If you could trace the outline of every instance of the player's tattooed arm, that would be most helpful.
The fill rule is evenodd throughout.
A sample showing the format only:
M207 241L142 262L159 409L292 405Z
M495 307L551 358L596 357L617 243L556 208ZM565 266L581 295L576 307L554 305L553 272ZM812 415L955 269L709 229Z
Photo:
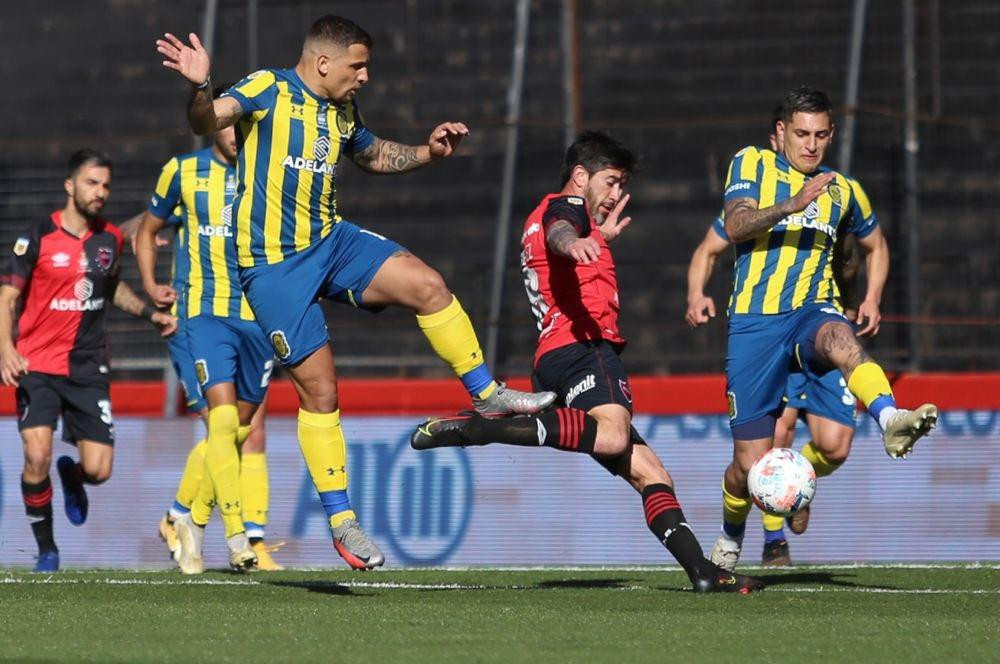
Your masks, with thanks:
M193 131L197 134L204 135L235 125L242 115L242 109L239 103L233 97L222 97L212 100L212 90L193 88L188 107L188 119Z
M546 242L549 249L555 254L570 258L577 262L586 264L596 261L601 251L598 243L591 236L581 238L575 226L569 221L562 219L555 219L549 223L546 233Z
M162 336L166 337L177 331L177 318L169 314L156 310L145 303L126 283L120 281L116 284L113 300L115 306L129 314L149 320L160 332Z
M808 179L795 196L769 207L758 208L758 200L748 197L737 198L727 201L724 206L725 214L725 230L731 242L738 243L751 239L767 231L786 216L803 210L823 193L836 176L836 172L829 171Z
M367 172L375 174L390 174L407 172L428 164L432 160L427 146L410 146L376 137L372 144L367 148L352 155L353 162Z
M852 236L846 234L838 235L835 245L832 266L834 279L840 292L841 303L850 320L856 318L858 303L858 280L860 264L860 256Z

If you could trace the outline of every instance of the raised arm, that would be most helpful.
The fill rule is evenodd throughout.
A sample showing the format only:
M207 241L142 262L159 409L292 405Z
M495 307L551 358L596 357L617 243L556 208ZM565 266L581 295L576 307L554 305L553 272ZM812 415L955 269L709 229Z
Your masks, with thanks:
M715 316L716 312L714 301L703 292L711 276L716 258L729 248L730 244L717 233L715 229L710 227L706 233L705 237L692 254L687 274L688 292L687 298L688 306L684 320L694 329L706 323Z
M461 141L469 132L468 128L462 123L447 122L437 126L432 132L426 145L418 146L410 146L376 137L368 147L353 154L352 161L367 172L375 174L391 174L407 172L423 166L435 160L453 155Z
M13 332L14 312L16 301L20 294L20 290L8 284L3 284L0 288L0 376L4 385L16 386L20 378L28 372L28 361L17 352L13 339Z
M143 302L125 282L119 280L114 293L113 302L115 306L129 314L147 319L160 330L161 336L169 336L177 330L177 319L169 314L157 311Z
M767 231L788 215L804 210L808 205L819 197L837 174L830 171L809 179L795 196L772 206L759 209L757 199L746 197L736 198L726 201L724 208L725 230L732 243L739 243L754 238Z
M192 93L188 103L188 120L193 131L200 135L208 134L233 125L239 120L242 111L239 102L229 97L221 97L213 101L210 76L210 58L196 34L192 32L188 35L192 46L187 45L171 33L165 33L163 38L156 41L157 51L164 56L163 65L176 71L193 85Z
M858 309L858 318L857 323L863 327L857 332L858 336L873 336L878 333L881 318L880 304L885 284L888 276L890 259L888 246L880 227L876 226L872 232L857 241L866 253L866 277L867 285L865 297Z

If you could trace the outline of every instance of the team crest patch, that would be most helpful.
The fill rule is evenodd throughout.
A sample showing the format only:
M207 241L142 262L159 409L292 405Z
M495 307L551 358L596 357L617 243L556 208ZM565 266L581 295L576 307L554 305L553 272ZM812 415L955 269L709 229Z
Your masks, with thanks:
M270 340L273 348L278 358L283 360L288 358L291 354L291 350L284 332L280 330L270 333Z
M203 385L207 383L209 377L206 360L200 359L195 362L195 370L196 378L199 384Z
M29 246L29 239L24 237L18 237L13 246L13 251L14 255L19 256L23 256L26 252Z
M112 263L114 254L112 249L108 247L100 247L98 250L98 263L103 270L109 269Z
M729 417L731 421L736 418L738 412L736 398L735 393L727 390L726 397L727 395Z
M338 110L336 116L336 123L339 133L343 136L349 136L351 128L346 115L342 110Z
M827 193L835 204L841 207L843 207L845 203L843 189L837 183L831 183L827 188Z
M626 379L619 379L618 381L619 387L623 395L629 403L632 403L633 399L629 383Z

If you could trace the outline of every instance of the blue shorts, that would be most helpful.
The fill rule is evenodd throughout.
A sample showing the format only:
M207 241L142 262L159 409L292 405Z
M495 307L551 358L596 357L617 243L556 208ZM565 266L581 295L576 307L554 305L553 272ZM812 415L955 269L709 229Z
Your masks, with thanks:
M196 413L206 408L207 404L199 387L195 372L194 363L188 343L187 322L183 317L178 317L178 328L175 334L167 338L168 353L185 395L185 401L188 411Z
M834 369L821 376L808 376L802 372L794 372L790 374L786 391L786 406L844 424L853 428L855 424L856 398L848 389L846 381L839 370Z
M773 436L774 421L781 408L791 372L801 368L807 377L817 378L828 373L831 367L819 366L815 359L814 340L820 326L827 322L849 322L830 304L813 303L788 312L776 314L735 314L730 317L727 362L727 392L731 429L736 440L750 440Z
M323 312L318 301L322 298L376 311L383 307L366 307L362 300L362 294L384 262L395 253L405 251L400 245L382 236L363 229L347 221L341 221L334 226L330 234L310 247L274 264L240 269L241 285L260 326L266 334L278 359L285 365L294 366L330 341Z
M264 399L274 366L271 347L257 323L239 319L202 315L188 319L188 341L196 377L203 395L212 386L221 383L234 383L238 400L260 404Z

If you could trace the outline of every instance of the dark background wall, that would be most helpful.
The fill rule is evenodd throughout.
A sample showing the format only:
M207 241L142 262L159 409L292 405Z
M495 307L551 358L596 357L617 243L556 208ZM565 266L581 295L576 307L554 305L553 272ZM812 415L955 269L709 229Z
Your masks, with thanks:
M718 371L724 367L724 320L693 333L684 326L686 261L720 207L725 167L735 150L766 140L769 112L787 89L802 82L827 90L839 108L843 101L852 3L802 0L793 4L756 1L578 0L582 127L610 129L642 154L642 168L631 184L633 224L614 247L619 270L628 366L635 373ZM988 0L941 2L917 0L920 122L920 322L893 322L906 312L906 242L913 223L902 214L902 97L900 1L872 2L867 18L853 174L870 194L893 251L892 273L882 306L889 318L872 350L891 367L907 366L909 330L917 330L923 369L1000 369L1000 219L998 213L1000 150L1000 4ZM420 144L438 121L462 120L473 128L458 157L399 178L367 176L346 163L340 170L339 195L344 215L407 246L443 273L472 316L484 340L503 156L504 118L514 30L514 0L376 0L332 3L260 1L260 66L294 66L305 30L314 18L331 10L353 18L371 32L376 42L369 85L358 99L369 125L384 137ZM58 0L5 7L0 22L5 117L0 126L0 242L11 242L19 228L62 205L62 168L69 151L88 144L110 152L117 164L109 216L118 222L143 209L160 165L173 154L192 149L184 112L187 87L161 64L152 42L165 30L183 34L200 28L202 2L107 0L83 3ZM559 1L533 1L498 372L527 374L535 333L520 281L516 248L523 220L541 196L555 190L564 141ZM431 375L444 374L409 314L399 311L373 317L347 308L330 308L329 317L339 363L346 374ZM163 346L145 324L116 312L111 321L118 376L151 375L166 357ZM221 1L213 78L218 82L248 74L245 2ZM727 297L730 268L723 263L709 288L721 309ZM133 281L137 275L130 255L125 272Z

